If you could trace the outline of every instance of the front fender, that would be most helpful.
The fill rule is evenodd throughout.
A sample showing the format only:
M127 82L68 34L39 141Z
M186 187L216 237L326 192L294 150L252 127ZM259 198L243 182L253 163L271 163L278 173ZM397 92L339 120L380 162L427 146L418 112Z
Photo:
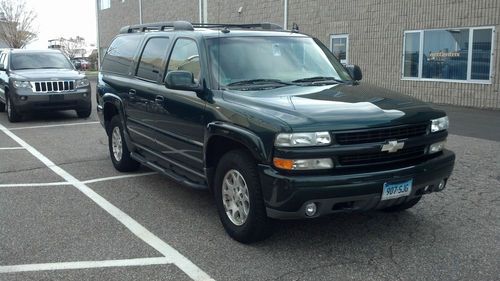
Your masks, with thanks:
M270 153L263 143L260 137L253 132L247 129L240 127L236 125L219 121L208 123L207 128L207 132L205 135L205 142L204 149L206 150L209 142L212 137L217 136L221 136L230 139L239 143L245 146L260 163L265 163L269 162ZM204 151L206 156L207 151Z

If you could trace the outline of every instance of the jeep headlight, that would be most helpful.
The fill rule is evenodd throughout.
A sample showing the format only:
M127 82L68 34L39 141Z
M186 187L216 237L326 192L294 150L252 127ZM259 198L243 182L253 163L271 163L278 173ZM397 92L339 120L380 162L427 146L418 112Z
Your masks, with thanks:
M80 79L76 80L76 87L79 88L85 87L89 86L90 83L88 79L86 78L82 78L84 79Z
M31 88L31 86L30 82L26 81L22 81L14 80L13 83L14 87L17 88Z
M440 118L431 120L431 132L436 132L440 131L447 130L449 126L449 118L447 116Z
M313 132L311 133L281 133L276 136L275 143L275 147L298 147L319 146L323 146L331 144L331 137L329 132Z

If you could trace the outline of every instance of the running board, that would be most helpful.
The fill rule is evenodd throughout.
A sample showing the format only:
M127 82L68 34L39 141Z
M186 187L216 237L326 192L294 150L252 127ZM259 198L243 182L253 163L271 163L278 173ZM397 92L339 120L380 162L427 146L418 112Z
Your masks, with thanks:
M134 152L130 154L133 159L139 162L143 165L148 167L163 174L177 182L181 184L183 184L190 187L194 189L203 190L208 189L208 186L207 186L203 184L196 183L180 175L179 175L172 171L167 170L145 159L145 158L138 154Z

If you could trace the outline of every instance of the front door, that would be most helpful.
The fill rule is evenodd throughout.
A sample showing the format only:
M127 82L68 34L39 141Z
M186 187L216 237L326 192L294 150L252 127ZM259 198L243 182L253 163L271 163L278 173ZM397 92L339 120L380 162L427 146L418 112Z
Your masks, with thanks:
M164 85L158 93L162 110L162 117L157 120L156 126L158 131L157 136L157 149L160 150L163 157L169 160L167 164L173 165L179 172L197 176L201 179L204 177L203 170L203 152L204 130L205 101L197 96L196 92L167 89ZM200 57L196 41L184 38L179 38L176 41L170 56L167 69L167 73L170 71L181 70L188 71L193 73L196 81L200 81L201 77Z

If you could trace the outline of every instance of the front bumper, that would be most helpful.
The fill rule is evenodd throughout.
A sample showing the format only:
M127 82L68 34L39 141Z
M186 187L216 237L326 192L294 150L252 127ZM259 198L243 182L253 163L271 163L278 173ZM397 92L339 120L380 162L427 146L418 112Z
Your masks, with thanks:
M11 93L11 100L16 109L20 113L42 110L84 110L91 107L91 87L84 87L86 88L81 88L70 91L57 93L47 93L17 92Z
M445 149L442 154L417 165L383 171L356 174L309 176L297 176L283 175L272 167L267 165L260 165L260 176L264 199L266 203L268 216L272 218L285 219L306 218L305 211L305 205L314 201L319 209L314 217L340 212L365 211L363 210L379 209L399 204L411 199L437 190L437 186L441 180L450 178L454 165L455 153ZM384 183L389 182L400 182L413 179L412 193L408 196L390 200L380 201ZM428 186L427 192L423 189Z

